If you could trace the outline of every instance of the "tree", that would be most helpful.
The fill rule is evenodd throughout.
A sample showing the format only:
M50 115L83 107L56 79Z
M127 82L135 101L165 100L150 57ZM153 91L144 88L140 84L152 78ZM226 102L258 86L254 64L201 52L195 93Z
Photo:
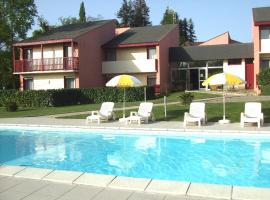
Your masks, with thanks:
M54 27L50 26L48 22L43 16L39 16L38 19L38 24L40 28L36 30L33 31L32 34L33 37L36 37L46 32L47 32L53 28Z
M161 22L162 25L171 24L178 24L179 22L179 18L178 13L168 7L167 7L165 12L163 16L163 18Z
M131 0L127 1L128 0L123 0L122 6L121 7L117 13L117 18L121 19L120 20L120 26L122 27L126 27L131 26L132 21L134 13L133 6L133 2Z
M0 81L0 89L5 88L15 88L16 79L14 75L13 77L12 70L12 44L19 40L26 38L28 31L34 23L34 19L37 13L36 6L33 0L7 0L3 1L0 1Z
M72 24L76 24L80 23L80 20L75 17L74 17L68 16L70 17L61 17L58 19L60 23L60 26L68 25Z
M150 12L149 8L146 4L145 0L135 0L134 5L134 14L133 19L131 25L135 27L138 27L151 25L151 23L149 17L149 12Z
M195 42L197 38L195 32L194 28L194 24L191 18L190 20L189 18L188 23L188 40L191 44Z
M182 19L184 20L180 20L179 24L180 32L180 44L181 46L185 45L188 40L188 22L186 18Z
M86 15L84 3L85 2L81 2L80 6L79 15L79 22L81 23L85 23L86 21Z

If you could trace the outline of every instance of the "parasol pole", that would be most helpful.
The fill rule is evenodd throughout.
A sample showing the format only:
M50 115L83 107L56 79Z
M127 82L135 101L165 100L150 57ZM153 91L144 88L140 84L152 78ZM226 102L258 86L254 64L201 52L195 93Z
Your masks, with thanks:
M123 118L125 118L125 97L126 93L125 88L124 86L124 91L123 104Z
M225 97L224 84L223 87L223 120L227 119L226 118L226 110Z

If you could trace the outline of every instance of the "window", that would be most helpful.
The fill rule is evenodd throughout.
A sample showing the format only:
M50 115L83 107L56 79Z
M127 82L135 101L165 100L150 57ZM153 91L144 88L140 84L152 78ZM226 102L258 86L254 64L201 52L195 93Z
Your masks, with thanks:
M27 60L31 60L33 57L33 50L31 49L24 49L23 54L23 59Z
M147 51L147 59L156 59L156 48L148 48Z
M242 60L240 59L229 59L228 61L228 65L241 65L242 64Z
M63 57L72 57L72 47L69 45L64 45L63 53Z
M147 86L155 86L156 84L156 76L148 76L147 79Z
M105 60L108 61L116 61L116 50L114 49L106 49L105 54Z
M208 63L208 67L218 67L223 66L223 60L212 60L214 61L210 61L206 62Z
M34 88L33 82L33 78L24 78L24 82L23 87L24 85L24 90L33 90Z
M72 88L75 88L75 78L73 77L64 77L64 88L68 89Z
M189 65L190 69L191 68L206 67L206 61L193 61L195 62L190 62Z
M270 39L270 27L268 28L263 29L260 31L260 35L261 39Z
M270 58L269 60L267 59L263 59L265 60L261 60L260 65L260 69L262 70L269 69L270 67Z

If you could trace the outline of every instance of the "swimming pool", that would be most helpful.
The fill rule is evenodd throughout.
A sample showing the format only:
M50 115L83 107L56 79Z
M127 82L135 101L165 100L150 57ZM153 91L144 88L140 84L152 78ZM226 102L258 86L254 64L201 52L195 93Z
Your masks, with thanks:
M147 132L143 132L139 135L133 135L131 131L127 131L132 134L124 134L124 131L92 130L88 130L37 128L16 128L0 127L0 163L7 165L14 165L87 172L91 173L108 174L123 176L195 182L231 185L265 187L270 187L270 137L250 136L251 137L213 136L204 136L199 134L170 136L166 132L151 135Z

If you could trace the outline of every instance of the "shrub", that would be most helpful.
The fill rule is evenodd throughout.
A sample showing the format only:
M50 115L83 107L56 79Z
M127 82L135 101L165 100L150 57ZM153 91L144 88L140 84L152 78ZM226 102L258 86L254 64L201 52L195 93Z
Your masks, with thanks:
M61 106L74 105L81 104L96 103L100 103L105 101L122 102L123 100L123 89L119 88L92 88L88 89L68 89L46 90L25 90L27 91L8 90L0 91L0 106L3 106L7 100L11 99L18 104L23 107L38 107ZM126 88L126 101L140 101L144 99L144 87L140 87L136 88ZM155 99L155 94L154 87L147 87L147 99Z
M5 102L5 107L6 111L10 112L14 112L18 110L18 106L16 102L12 101L9 101Z
M265 86L270 85L270 69L265 69L267 70L263 70L259 73L258 78L258 82L260 86Z
M178 97L180 97L180 99L181 103L185 105L186 105L190 104L193 100L194 99L194 95L191 93L185 93L187 92L184 93Z

